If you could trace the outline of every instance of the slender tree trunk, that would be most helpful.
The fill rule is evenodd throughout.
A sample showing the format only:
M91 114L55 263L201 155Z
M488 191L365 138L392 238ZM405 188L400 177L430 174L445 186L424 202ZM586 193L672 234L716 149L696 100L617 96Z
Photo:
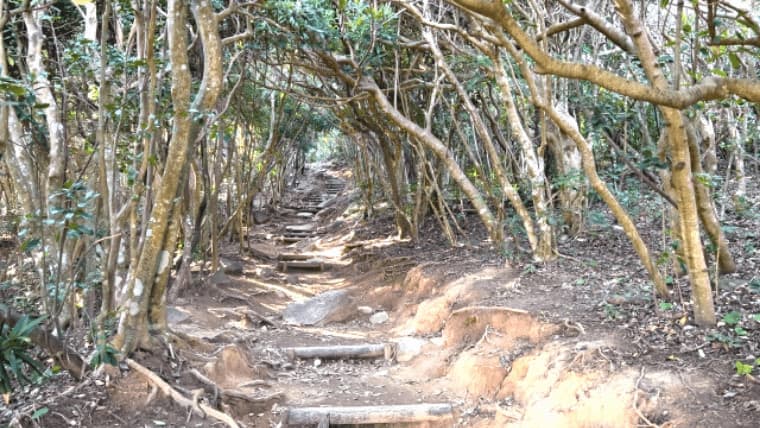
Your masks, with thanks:
M713 201L712 197L706 184L701 181L704 174L702 170L699 146L694 130L687 125L687 136L689 143L692 169L694 174L694 185L698 213L702 224L710 239L717 249L717 261L720 273L732 273L736 271L736 265L730 252L729 243L722 230Z
M370 77L365 76L359 85L360 89L368 92L377 103L381 111L385 113L390 119L416 139L438 157L457 184L468 198L478 213L489 234L494 242L503 242L503 227L497 222L480 193L460 168L449 149L436 137L429 131L424 129L404 116L390 104L385 95Z
M494 62L493 69L505 103L507 117L513 136L519 143L526 172L531 188L531 192L539 235L534 251L538 260L543 261L550 260L556 257L553 229L549 222L550 211L547 197L549 193L544 172L543 158L538 157L534 146L522 122L515 104L509 79L502 63L500 56L497 54L491 57Z
M698 209L693 182L694 178L691 166L691 158L685 120L682 112L673 108L658 106L666 122L666 129L671 156L671 179L677 203L686 263L692 287L692 300L694 304L694 316L697 324L707 326L715 325L716 320L709 277L700 236ZM668 85L657 62L657 58L646 30L636 15L629 0L615 0L616 8L624 25L626 32L632 39L637 50L637 55L646 74L654 88L667 89Z

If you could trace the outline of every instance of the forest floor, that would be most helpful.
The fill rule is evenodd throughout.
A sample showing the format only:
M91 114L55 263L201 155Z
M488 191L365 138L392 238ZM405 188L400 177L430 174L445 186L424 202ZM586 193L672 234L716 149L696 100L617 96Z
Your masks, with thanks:
M203 391L203 400L234 416L243 427L283 427L292 411L311 406L452 405L452 416L429 423L393 426L528 427L760 427L760 386L754 377L736 375L736 360L752 366L760 353L760 218L728 214L725 228L736 249L740 273L721 277L716 302L721 322L716 329L696 328L690 315L688 280L673 279L673 302L655 302L644 271L621 230L600 210L580 236L559 238L560 259L539 265L514 252L496 250L489 244L475 216L462 213L459 224L467 234L451 247L433 220L423 226L417 243L397 239L390 210L380 208L372 219L366 221L349 172L322 166L309 172L276 211L256 213L260 223L247 230L247 242L228 244L222 251L224 270L212 275L196 266L196 283L169 306L169 327L183 338L160 355L139 353L133 357L181 392ZM152 391L151 384L137 372L121 367L77 383L63 373L42 386L26 388L7 406L0 405L0 427L10 418L48 408L38 427L189 427L224 426L212 419L201 419ZM299 358L297 347L318 347L337 353L347 344L380 351L366 358ZM646 240L658 248L662 214L642 204L633 208ZM26 417L21 426L35 426Z

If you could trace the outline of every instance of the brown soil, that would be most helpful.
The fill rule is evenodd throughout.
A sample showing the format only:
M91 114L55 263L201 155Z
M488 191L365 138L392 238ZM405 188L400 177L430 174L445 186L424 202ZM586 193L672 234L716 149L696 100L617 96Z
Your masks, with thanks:
M649 285L626 239L611 222L560 242L561 259L546 265L533 265L515 256L508 260L488 244L476 218L466 215L461 224L468 234L454 247L448 246L432 221L424 226L419 243L396 240L390 212L379 210L377 217L365 222L347 172L323 171L311 174L283 205L304 206L317 200L314 195L328 193L330 203L311 219L293 210L280 210L250 230L246 250L231 243L223 252L224 261L242 263L242 274L211 277L208 272L198 273L196 284L170 306L170 328L180 337L161 353L134 355L136 359L189 397L197 390L202 401L230 414L244 427L276 427L289 407L437 403L451 403L456 411L453 419L437 426L514 427L754 427L760 425L760 387L753 378L734 376L734 363L758 356L759 321L745 318L739 325L745 334L737 335L732 323L708 331L692 325L686 280L675 278L672 306L653 302ZM0 407L0 422L15 416L22 426L35 426L28 416L42 406L50 409L37 426L52 427L223 426L210 419L201 419L156 393L142 376L123 367L103 370L82 384L60 374L45 386L25 389L9 406ZM418 339L419 352L390 359L291 360L283 347L384 343L411 337ZM334 289L347 289L351 302L320 326L300 327L285 324L280 315L288 304ZM740 308L745 314L760 313L759 288L751 276L737 274L723 280L717 301L721 315ZM282 254L304 254L320 260L322 270L281 269L277 259ZM744 241L743 272L757 272L759 243L754 235L740 236L735 231L731 239ZM658 218L641 214L640 222L651 243L658 234ZM290 244L275 239L292 226L310 236ZM389 313L389 321L373 325L360 306ZM345 189L326 192L323 187L327 182L346 184ZM217 388L207 386L192 371L207 377ZM733 223L744 228L747 220L736 216Z

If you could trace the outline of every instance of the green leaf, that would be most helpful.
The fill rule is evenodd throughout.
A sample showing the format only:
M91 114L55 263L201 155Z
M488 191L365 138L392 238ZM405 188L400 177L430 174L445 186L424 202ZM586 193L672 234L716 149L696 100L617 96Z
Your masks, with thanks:
M36 410L31 416L32 420L38 421L36 420L38 420L49 412L49 410L46 406Z
M726 77L728 76L726 72L722 70L716 68L716 69L711 70L714 75L721 77Z
M35 239L31 239L24 241L20 247L20 251L25 252L25 251L29 251L35 248L40 244L41 240L37 238L33 238Z
M728 55L729 60L733 69L739 69L742 65L741 61L735 52L729 52Z
M728 325L735 325L740 321L742 317L740 312L734 311L732 311L728 313L722 318L722 321Z
M673 309L674 305L672 303L668 302L660 302L659 305L660 310L667 311Z
M735 365L736 374L742 376L751 374L753 370L753 365L749 364L742 363L741 361L737 361L736 360Z
M739 336L745 336L747 335L747 331L743 328L738 326L734 328L734 332Z
M760 314L753 314L751 317L754 321L759 322L760 322Z

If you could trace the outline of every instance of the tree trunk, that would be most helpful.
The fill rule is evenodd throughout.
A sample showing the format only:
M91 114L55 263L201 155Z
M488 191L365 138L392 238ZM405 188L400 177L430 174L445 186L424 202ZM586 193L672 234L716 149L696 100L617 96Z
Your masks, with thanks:
M666 122L668 140L671 156L671 181L676 198L686 263L692 287L692 300L694 304L694 314L696 323L705 326L715 325L716 320L709 277L700 235L698 209L694 190L690 151L684 115L681 111L668 107L658 106ZM633 41L643 68L653 87L661 90L669 88L657 62L657 58L645 28L635 14L630 0L616 0L616 8L621 17L626 31Z
M697 136L692 128L687 125L687 136L689 144L692 170L694 174L694 180L693 184L695 192L698 213L702 224L710 239L713 244L717 249L717 261L720 273L732 273L736 271L736 266L730 252L729 243L722 230L713 201L707 185L702 180L704 173L702 170L700 151Z
M169 144L167 157L170 161L166 165L157 190L145 242L140 253L137 265L130 268L130 277L124 306L127 310L122 315L114 343L124 354L128 354L139 346L150 346L148 332L148 315L162 312L160 308L150 308L151 303L163 304L166 300L162 294L165 290L153 290L157 277L170 267L169 259L170 253L166 250L167 242L171 243L170 225L175 201L190 153L193 119L195 112L207 111L212 107L221 88L222 67L221 44L215 17L208 3L193 4L193 11L204 48L204 77L192 107L190 103L191 87L191 77L188 64L186 30L186 3L181 0L170 0L168 4L167 29L172 76L171 93L174 115L171 140Z

